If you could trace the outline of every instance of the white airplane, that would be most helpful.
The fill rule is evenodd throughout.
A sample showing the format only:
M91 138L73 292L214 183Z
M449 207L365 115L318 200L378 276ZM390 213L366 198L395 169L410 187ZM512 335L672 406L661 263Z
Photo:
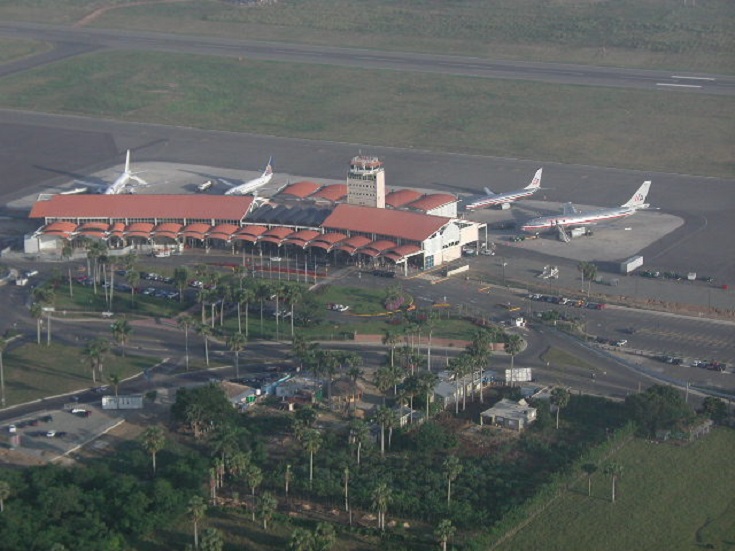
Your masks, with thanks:
M486 187L484 188L486 195L466 205L465 209L469 211L499 205L507 204L532 195L540 189L542 173L542 169L538 169L532 181L524 188L520 190L496 194Z
M252 193L269 183L273 177L272 162L272 158L271 156L263 173L260 177L249 181L242 184L233 186L233 184L223 179L218 179L223 183L233 187L225 192L225 195L244 195Z
M634 194L629 201L618 207L594 210L586 213L577 210L572 203L566 203L563 208L563 213L559 215L545 216L530 220L521 227L522 231L533 233L537 233L548 229L585 226L605 221L618 219L630 216L640 209L645 209L650 206L645 201L652 181L645 181Z
M130 170L130 150L127 150L126 157L125 167L123 171L113 183L103 189L100 193L108 195L113 194L132 193L134 187L143 186L148 186L149 184Z

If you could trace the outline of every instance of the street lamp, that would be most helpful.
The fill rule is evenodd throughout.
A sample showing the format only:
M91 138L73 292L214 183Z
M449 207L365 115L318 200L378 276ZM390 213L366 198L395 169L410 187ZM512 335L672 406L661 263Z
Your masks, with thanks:
M501 265L502 267L502 272L503 286L506 286L506 278L505 269L508 264L503 257Z

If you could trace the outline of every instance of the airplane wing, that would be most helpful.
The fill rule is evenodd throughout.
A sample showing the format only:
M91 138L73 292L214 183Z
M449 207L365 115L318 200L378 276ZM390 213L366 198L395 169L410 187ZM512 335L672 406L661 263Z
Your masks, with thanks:
M241 184L239 184L229 181L223 178L216 178L216 180L220 182L226 186L232 188L236 187Z
M141 178L135 175L130 175L128 185L127 183L126 187L146 187L152 184L150 184ZM134 182L136 183L131 183Z
M570 202L563 204L563 214L568 216L571 215L579 214L581 212Z

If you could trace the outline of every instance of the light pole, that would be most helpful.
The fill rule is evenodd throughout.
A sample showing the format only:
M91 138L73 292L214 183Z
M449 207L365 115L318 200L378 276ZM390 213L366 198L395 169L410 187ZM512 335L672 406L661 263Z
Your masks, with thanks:
M508 263L506 262L504 257L503 256L501 265L502 267L502 272L503 286L506 286L506 274L505 269Z

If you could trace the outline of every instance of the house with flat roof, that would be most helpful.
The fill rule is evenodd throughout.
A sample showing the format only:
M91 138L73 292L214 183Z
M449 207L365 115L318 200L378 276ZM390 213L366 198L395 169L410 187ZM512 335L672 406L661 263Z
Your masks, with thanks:
M520 431L526 428L536 420L537 414L536 408L530 407L526 401L522 399L517 402L506 399L502 399L491 408L481 413L480 421L483 425L486 421L490 424L513 430Z

